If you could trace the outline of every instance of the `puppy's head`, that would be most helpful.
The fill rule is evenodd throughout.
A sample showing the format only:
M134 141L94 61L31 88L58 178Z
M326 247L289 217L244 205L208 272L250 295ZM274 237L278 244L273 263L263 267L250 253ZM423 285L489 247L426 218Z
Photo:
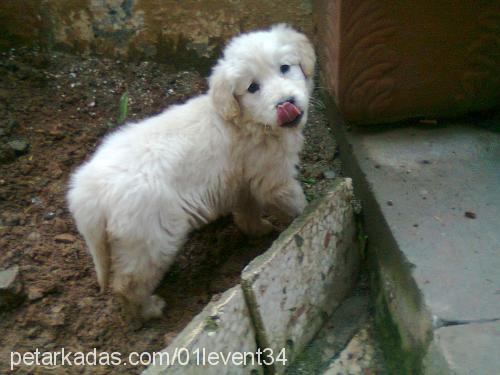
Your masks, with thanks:
M234 38L224 50L224 56L216 65L209 80L209 94L218 113L223 119L254 131L260 129L273 130L277 132L302 126L306 123L309 98L312 91L315 62L315 56L313 48L306 36L285 25L276 25L269 30L247 33Z

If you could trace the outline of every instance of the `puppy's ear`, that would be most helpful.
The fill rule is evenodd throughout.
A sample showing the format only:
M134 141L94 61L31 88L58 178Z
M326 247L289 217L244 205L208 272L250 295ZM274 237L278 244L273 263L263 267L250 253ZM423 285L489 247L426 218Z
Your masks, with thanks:
M278 24L271 29L278 31L283 35L283 39L291 41L296 49L299 55L301 68L305 75L308 80L312 80L314 78L314 74L316 61L316 57L312 43L309 40L304 34L297 31L291 27L285 24Z
M239 104L234 95L234 87L233 80L227 75L225 67L222 63L218 63L215 67L209 79L209 89L208 93L213 103L216 110L223 119L230 122L234 122L239 117L240 112Z
M314 74L316 61L316 57L313 46L307 37L303 34L298 32L294 32L294 37L297 48L300 58L300 65L303 71L306 78L310 80L314 78Z

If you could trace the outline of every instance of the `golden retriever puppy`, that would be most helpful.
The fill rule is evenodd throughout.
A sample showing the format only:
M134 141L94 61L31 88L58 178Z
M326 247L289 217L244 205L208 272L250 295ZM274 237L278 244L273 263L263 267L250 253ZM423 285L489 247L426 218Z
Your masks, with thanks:
M67 196L71 212L93 258L100 287L104 290L110 282L113 292L122 297L134 312L146 319L160 316L165 303L153 293L162 276L173 262L189 233L223 215L233 213L235 222L242 231L251 235L262 235L272 230L272 225L262 217L264 210L277 210L291 219L302 212L306 203L302 189L295 177L303 140L302 130L307 120L308 104L313 85L315 54L306 36L283 24L265 30L242 34L231 40L210 75L208 92L181 105L173 106L156 116L136 123L127 124L107 137L92 157L73 174Z

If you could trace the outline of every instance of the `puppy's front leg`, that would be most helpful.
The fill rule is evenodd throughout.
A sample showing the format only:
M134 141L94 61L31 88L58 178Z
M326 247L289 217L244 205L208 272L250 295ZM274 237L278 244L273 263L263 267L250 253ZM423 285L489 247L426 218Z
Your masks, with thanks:
M239 194L237 205L233 213L235 223L240 229L240 230L246 234L256 236L260 236L268 234L274 230L273 225L267 220L262 217L262 208L249 191L244 191Z
M302 188L297 180L292 178L278 188L273 189L273 190L268 198L268 204L274 215L281 221L288 223L298 216L302 213L307 203Z

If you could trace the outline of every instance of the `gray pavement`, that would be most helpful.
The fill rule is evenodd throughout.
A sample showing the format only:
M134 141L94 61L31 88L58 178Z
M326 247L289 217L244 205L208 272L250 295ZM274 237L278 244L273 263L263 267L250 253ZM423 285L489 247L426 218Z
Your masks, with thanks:
M488 369L496 368L500 371L500 124L499 117L485 120L471 119L434 125L419 124L411 126L366 128L348 128L332 104L331 109L330 118L339 143L341 156L346 174L353 177L356 195L362 200L364 221L370 249L378 269L380 295L390 318L398 328L401 351L412 357L403 367L408 371L421 371L429 373L489 374Z

